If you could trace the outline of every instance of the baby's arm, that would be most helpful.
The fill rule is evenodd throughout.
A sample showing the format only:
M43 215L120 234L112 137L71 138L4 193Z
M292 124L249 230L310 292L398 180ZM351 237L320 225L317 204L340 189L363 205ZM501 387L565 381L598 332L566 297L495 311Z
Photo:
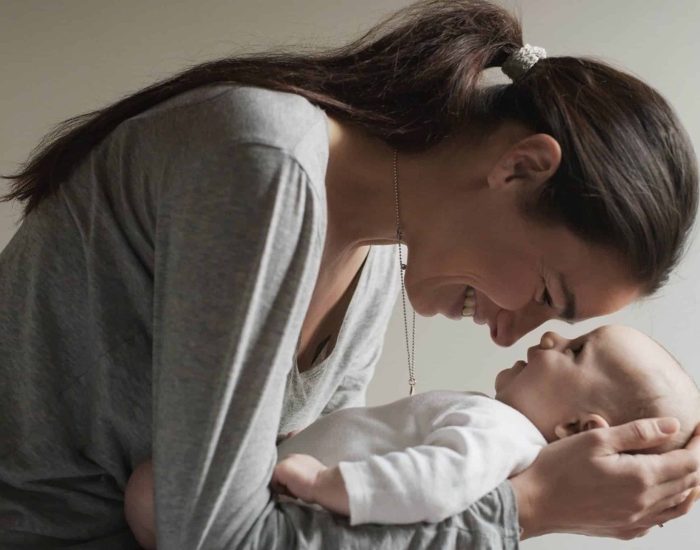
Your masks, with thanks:
M277 464L273 472L272 483L272 488L281 493L287 493L309 503L316 503L333 512L347 516L350 515L348 493L338 467L329 468L310 455L298 454L291 454Z
M464 510L508 478L530 465L546 442L534 426L530 428L520 413L483 397L484 403L477 402L466 408L447 410L432 421L430 430L422 444L382 455L373 455L364 460L353 462L341 461L338 465L349 494L351 525L366 523L400 524L422 521L437 522Z
M422 444L382 455L372 455L365 459L352 462L341 461L336 468L328 468L309 455L290 455L288 462L280 461L273 478L273 488L290 493L308 502L315 503L335 512L350 516L351 525L366 523L400 524L421 521L436 522L464 510L503 481L529 465L545 441L533 426L529 429L516 411L499 410L505 406L485 401L483 406L476 402L470 408L445 411L431 422L431 430Z
M365 460L343 463L330 469L310 455L292 454L278 463L274 470L271 485L276 492L298 498L308 503L318 504L333 512L350 517L352 525L369 522L390 524L412 523L418 521L437 522L466 508L482 490L488 492L489 487L498 485L504 479L494 479L501 475L499 469L491 473L478 469L479 481L475 482L462 467L466 459L452 449L426 445L381 455L374 455Z

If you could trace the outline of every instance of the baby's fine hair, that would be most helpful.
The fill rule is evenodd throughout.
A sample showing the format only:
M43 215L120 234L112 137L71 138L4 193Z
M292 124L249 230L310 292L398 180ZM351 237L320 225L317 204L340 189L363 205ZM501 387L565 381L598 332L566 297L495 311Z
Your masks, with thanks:
M615 369L616 386L624 389L621 399L617 398L612 406L614 410L609 412L612 425L618 425L644 418L667 417L676 417L680 423L680 430L664 444L658 447L642 451L646 453L660 453L685 447L692 437L696 428L700 423L700 389L697 383L676 358L663 346L654 340L659 347L664 350L669 360L667 365L662 366L672 381L671 394L660 392L657 387L642 382L639 378L635 379L624 369Z

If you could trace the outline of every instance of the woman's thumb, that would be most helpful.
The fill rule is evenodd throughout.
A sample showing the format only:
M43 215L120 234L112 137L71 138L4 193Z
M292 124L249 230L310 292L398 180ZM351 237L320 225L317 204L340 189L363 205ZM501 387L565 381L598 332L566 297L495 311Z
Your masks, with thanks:
M666 442L669 437L680 429L680 423L676 418L668 417L663 418L651 419L639 419L610 429L610 436L608 439L609 451L616 453L653 448Z

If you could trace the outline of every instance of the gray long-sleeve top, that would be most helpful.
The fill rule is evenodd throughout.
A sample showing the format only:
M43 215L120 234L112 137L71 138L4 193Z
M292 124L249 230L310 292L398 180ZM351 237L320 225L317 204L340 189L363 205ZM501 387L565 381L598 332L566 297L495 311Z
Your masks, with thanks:
M396 295L398 277L394 247L372 246L331 355L301 374L293 361L297 342L319 268L326 228L325 173L328 154L328 126L324 112L297 95L231 85L214 85L184 93L122 123L83 160L71 177L24 221L0 258L0 549L48 548L121 549L137 547L123 516L123 490L133 468L152 454L154 462L158 543L161 550L265 548L509 549L518 547L517 513L511 488L506 482L466 511L438 524L350 527L346 519L316 509L273 499L268 484L276 459L276 436L338 408L362 404Z

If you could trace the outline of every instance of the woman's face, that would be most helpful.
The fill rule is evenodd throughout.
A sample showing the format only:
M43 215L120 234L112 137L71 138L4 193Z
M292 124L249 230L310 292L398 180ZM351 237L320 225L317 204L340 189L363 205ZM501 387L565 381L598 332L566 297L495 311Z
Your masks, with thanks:
M408 244L409 255L405 281L409 299L418 313L427 316L441 314L453 319L461 319L465 296L468 286L475 290L475 310L472 316L464 319L488 326L492 340L498 345L509 346L548 319L563 319L571 322L615 312L641 296L640 286L630 282L615 253L601 247L590 245L562 226L545 226L524 217L512 196L482 201L476 213L466 221L458 199L443 205L438 216L433 219Z

